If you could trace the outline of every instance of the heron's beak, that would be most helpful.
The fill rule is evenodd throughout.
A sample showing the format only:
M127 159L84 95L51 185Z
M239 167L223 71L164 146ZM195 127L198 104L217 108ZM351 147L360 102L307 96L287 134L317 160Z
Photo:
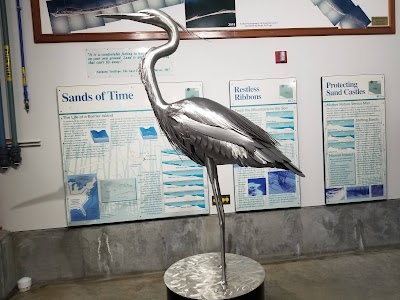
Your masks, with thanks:
M136 21L141 21L150 17L149 15L145 13L138 12L136 13L129 13L125 14L121 13L111 14L101 14L95 16L97 17L109 18L120 19L126 19Z

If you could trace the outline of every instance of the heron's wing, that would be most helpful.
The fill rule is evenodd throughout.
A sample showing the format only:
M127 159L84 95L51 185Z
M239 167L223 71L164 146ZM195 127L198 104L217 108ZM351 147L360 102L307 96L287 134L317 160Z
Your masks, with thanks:
M184 114L176 114L173 118L180 126L180 131L188 136L195 135L206 142L210 138L213 140L222 141L242 147L244 151L252 154L256 154L258 149L265 148L264 146L256 141L231 129L225 129L199 122L190 118ZM264 158L259 160L262 163L275 162L283 163L285 157L279 150L275 151L275 147L270 147L263 149Z
M248 138L255 139L267 145L269 144L274 146L279 145L279 142L259 126L255 124L245 117L238 113L214 101L204 98L195 97L172 104L178 106L179 111L184 113L187 117L200 123L228 130L232 130L243 136L247 136Z
M173 118L177 123L181 125L180 129L184 131L188 136L195 133L201 136L204 141L209 138L234 144L242 147L251 154L257 155L257 149L263 149L260 161L271 162L277 162L282 163L290 160L284 156L282 152L276 148L276 144L269 134L245 118L224 107L224 111L216 111L215 108L222 109L218 106L210 107L214 102L209 100L206 106L202 105L197 105L202 103L186 100L181 102L179 107L175 106L171 106L169 116Z
M174 119L174 121L181 125L180 130L184 131L189 136L194 133L201 135L204 140L210 138L214 140L224 141L244 148L255 159L260 162L260 167L272 164L279 168L283 168L291 170L300 176L304 176L302 172L296 167L291 162L277 147L278 142L260 127L241 115L213 101L202 98L192 98L177 102L170 106L170 112L168 115Z

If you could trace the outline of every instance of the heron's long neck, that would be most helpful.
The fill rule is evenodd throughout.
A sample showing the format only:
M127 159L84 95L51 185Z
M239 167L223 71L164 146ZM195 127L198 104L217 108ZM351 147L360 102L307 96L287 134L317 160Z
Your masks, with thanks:
M160 108L161 110L167 106L167 104L162 97L159 88L155 74L154 68L157 61L161 58L169 55L175 52L178 46L179 42L179 32L175 24L171 20L170 24L165 24L166 26L164 29L168 32L169 39L167 43L158 47L152 48L145 54L142 60L139 68L140 72L141 80L145 87L149 99L151 103L153 108L157 112Z

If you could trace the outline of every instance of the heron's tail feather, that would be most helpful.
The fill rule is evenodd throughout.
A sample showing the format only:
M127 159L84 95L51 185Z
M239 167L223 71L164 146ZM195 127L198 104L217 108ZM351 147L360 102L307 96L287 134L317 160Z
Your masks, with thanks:
M284 154L277 149L273 147L268 147L270 148L258 149L254 152L254 157L263 164L268 167L272 167L284 169L289 170L298 175L302 177L306 176L294 165L291 162Z
M306 177L305 176L301 171L300 169L299 169L290 162L284 161L282 164L284 169L285 169L289 170L298 175L302 177Z

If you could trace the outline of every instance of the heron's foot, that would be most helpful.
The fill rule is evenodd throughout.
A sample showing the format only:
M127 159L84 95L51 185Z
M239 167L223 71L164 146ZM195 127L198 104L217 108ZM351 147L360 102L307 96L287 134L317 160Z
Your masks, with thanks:
M223 280L222 280L219 282L218 283L221 287L223 291L226 291L227 289L227 281Z

